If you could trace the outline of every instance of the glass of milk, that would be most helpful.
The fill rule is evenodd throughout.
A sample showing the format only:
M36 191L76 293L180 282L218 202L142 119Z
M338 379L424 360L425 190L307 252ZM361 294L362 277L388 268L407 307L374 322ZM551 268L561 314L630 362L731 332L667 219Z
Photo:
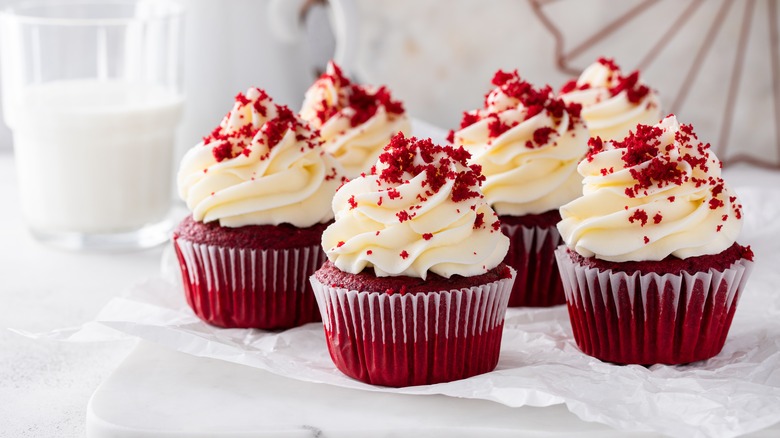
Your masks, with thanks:
M50 0L19 2L0 13L0 56L2 60L2 96L5 120L12 131L23 215L33 235L42 241L66 248L119 250L154 246L167 240L172 226L172 195L174 134L182 113L183 11L181 4L165 0Z

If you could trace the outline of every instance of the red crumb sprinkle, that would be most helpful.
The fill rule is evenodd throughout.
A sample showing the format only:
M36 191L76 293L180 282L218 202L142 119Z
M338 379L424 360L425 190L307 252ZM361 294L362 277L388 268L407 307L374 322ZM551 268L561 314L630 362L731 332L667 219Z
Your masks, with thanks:
M353 195L348 199L348 203L350 204L350 210L356 208L358 205L357 201L355 200L355 196Z
M396 215L401 223L411 219L414 215L410 215L406 210L402 210L395 214Z
M535 130L533 134L534 143L538 146L542 146L548 143L551 135L556 134L556 132L553 128L549 127L542 127Z
M329 174L325 175L324 180L327 181L333 180L338 176L338 172L336 168L332 166Z
M602 57L597 58L597 62L614 71L618 71L620 70L619 66L615 63L614 59L610 58Z
M512 128L512 126L508 124L501 121L497 114L491 114L492 121L488 125L488 130L490 138L497 138L505 132Z
M373 251L371 250L367 250L366 253L368 255L372 255L373 253Z
M424 233L423 235L422 233L422 238L427 241L428 240L432 239L433 235L432 233Z
M338 113L349 114L350 124L353 127L361 125L374 116L380 107L384 107L387 114L398 115L406 112L401 101L393 100L389 90L384 85L377 88L353 83L344 75L340 67L331 61L326 72L321 75L315 85L325 87L328 83L332 83L338 91L339 97L333 104L322 99L316 110L316 118L323 124Z
M639 80L639 72L634 70L630 75L625 77L621 76L618 77L618 84L609 89L611 95L614 96L626 90L626 94L628 101L635 104L640 102L650 91L649 87L640 83Z
M627 76L622 76L620 68L613 59L601 57L596 61L612 71L610 78L614 80L616 84L609 88L610 95L614 96L626 90L627 99L632 103L639 103L651 90L639 81L639 72L635 71Z
M636 221L640 221L640 226L645 226L648 221L648 215L645 211L641 209L638 209L634 211L634 212L628 219L630 223L634 223Z
M246 105L251 102L250 101L243 93L239 92L235 97L235 101L241 104L242 105Z
M337 248L341 247L346 243L343 241L339 241L336 246Z
M625 189L626 196L634 197L643 190L655 185L662 187L669 185L679 185L683 183L684 173L679 167L677 161L672 161L670 157L662 154L660 150L660 138L663 132L660 128L641 124L636 126L636 132L631 132L624 140L613 142L615 149L623 149L622 158L631 175L638 182L632 187ZM639 164L647 164L640 169Z
M751 247L749 245L745 247L744 246L742 257L750 261L754 261L754 254Z
M719 199L715 198L711 198L708 203L710 209L715 210L725 205L723 201Z
M295 130L300 124L293 112L286 106L277 105L278 117L268 121L263 125L262 130L268 140L267 146L270 149L277 145L281 140L288 130Z
M500 229L501 223L498 219L491 224L491 226L493 229L493 231L497 231Z
M588 151L586 155L587 162L593 162L594 156L601 152L604 148L604 142L598 135L597 137L593 137L588 140Z
M718 224L716 228L716 232L721 232L723 226L722 224Z
M667 198L669 202L675 202L675 198L676 200L675 196L670 196Z
M478 213L476 216L473 226L473 229L477 229L482 227L484 224L484 213Z
M222 122L207 136L203 137L203 144L208 145L215 142L220 142L217 146L212 148L212 153L216 161L220 162L226 159L231 159L243 154L246 156L250 155L249 145L259 129L250 123L244 124L238 127L231 127L226 121L233 115L232 111L226 114ZM264 91L259 89L255 89L258 93L258 97L253 100L248 98L243 93L239 93L235 96L235 100L237 107L233 109L239 112L241 108L251 104L259 112L263 115L267 114L263 101L270 99ZM239 119L243 119L243 115L239 113Z
M526 109L524 121L545 111L555 119L561 119L566 112L570 115L569 130L580 120L581 105L575 103L567 104L555 95L550 85L535 89L529 82L522 79L517 71L507 72L499 70L493 75L492 84L497 87L485 96L483 111L464 112L460 125L461 130L481 120L492 119L487 126L491 138L496 138L514 126L500 120L497 112L490 108L491 97L499 93L517 101L517 103Z
M663 216L659 213L658 213L653 216L653 220L654 224L657 224L661 222L663 218Z
M446 138L446 141L451 144L454 143L454 137L455 131L450 129Z
M648 244L650 241L650 239L646 236L644 236L643 239L645 244Z
M402 259L407 259L409 256L408 252L405 250L401 250L403 251L399 254Z
M577 90L577 80L573 79L564 84L561 88L559 94L564 94Z
M212 149L212 154L216 161L220 162L226 159L232 158L234 157L232 144L228 141L217 146Z
M392 199L396 199L401 197L401 196L400 192L396 189L394 188L390 188L392 189L387 190L388 197L392 200Z
M402 184L408 182L407 177L419 175L425 173L426 177L421 184L428 187L431 194L438 192L447 181L454 181L452 192L452 201L457 202L481 196L478 188L485 179L481 172L481 167L475 164L469 165L468 160L471 156L464 148L458 147L434 145L430 139L420 140L414 137L406 138L402 133L398 133L391 139L378 160L386 166L379 174L379 181L389 184ZM392 200L401 195L395 187L387 190L388 195ZM375 167L371 173L376 174Z

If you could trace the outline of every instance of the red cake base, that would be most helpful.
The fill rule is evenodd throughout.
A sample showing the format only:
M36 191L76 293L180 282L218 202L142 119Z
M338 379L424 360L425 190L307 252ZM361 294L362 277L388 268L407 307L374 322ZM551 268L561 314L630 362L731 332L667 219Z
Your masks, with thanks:
M749 249L736 245L719 254L665 262L638 262L627 265L628 270L617 270L623 265L583 257L561 246L556 252L563 280L574 338L579 348L585 353L605 361L623 364L682 364L707 359L718 354L724 345L739 299L752 267L752 253Z
M502 265L487 274L492 282L439 290L433 288L423 291L416 287L409 288L403 293L371 292L332 287L331 284L355 284L356 280L343 278L353 275L342 272L334 283L333 265L328 263L311 278L323 318L329 353L337 368L348 376L370 384L397 387L441 383L465 378L492 371L498 362L505 310L511 289L513 271ZM371 276L375 280L371 288L388 286L382 281L390 279ZM460 277L454 283L470 284L474 278Z
M517 276L509 303L509 307L546 307L565 304L565 297L554 253L555 249L563 242L555 225L561 220L558 209L540 214L520 216L499 216L503 232L510 238L510 247L503 262L517 270Z
M321 320L308 278L325 262L326 257L320 246L321 233L328 224L319 224L313 227L300 229L288 225L274 226L254 226L231 228L197 222L188 217L174 231L173 242L181 270L185 294L188 304L199 318L212 325L228 328L282 329Z

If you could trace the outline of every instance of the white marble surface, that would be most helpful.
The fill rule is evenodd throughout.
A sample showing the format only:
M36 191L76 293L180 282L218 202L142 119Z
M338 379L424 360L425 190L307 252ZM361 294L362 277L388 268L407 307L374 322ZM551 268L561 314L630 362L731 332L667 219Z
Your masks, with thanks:
M88 411L87 438L150 438L166 433L170 436L273 437L380 437L403 436L428 437L511 437L520 436L633 437L656 436L648 433L624 433L600 424L582 422L562 405L543 408L513 408L485 400L453 398L441 395L416 395L381 393L304 382L280 377L262 370L208 358L197 358L143 341L93 396Z
M67 437L84 435L86 407L90 395L131 350L135 342L80 344L28 339L5 329L9 327L36 332L78 325L90 320L112 298L138 279L153 275L159 271L160 249L124 254L92 254L65 252L40 245L29 236L19 215L19 204L13 158L10 154L0 154L0 437Z

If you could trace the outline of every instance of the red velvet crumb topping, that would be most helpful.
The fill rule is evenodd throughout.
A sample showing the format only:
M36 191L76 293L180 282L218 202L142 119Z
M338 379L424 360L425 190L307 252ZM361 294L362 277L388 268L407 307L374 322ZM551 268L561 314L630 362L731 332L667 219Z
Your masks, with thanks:
M457 202L481 196L478 188L485 179L481 172L481 166L474 164L468 165L469 153L461 147L434 145L430 139L420 140L414 137L406 138L401 132L393 137L380 156L378 161L386 165L379 174L379 180L389 184L402 184L408 182L407 175L415 176L425 172L426 177L422 184L428 187L431 193L436 193L449 180L454 180L452 195L452 201ZM397 189L392 188L387 190L388 195L392 200L401 196ZM415 163L418 154L424 164ZM464 168L459 171L452 169L458 167ZM376 174L377 170L373 168L372 174Z
M651 91L650 88L640 82L640 76L639 71L634 71L627 76L622 76L620 67L610 58L601 57L596 61L607 68L611 71L610 79L616 83L609 88L610 96L615 96L626 90L627 99L632 103L638 103ZM578 86L575 79L566 83L560 90L560 94L564 94L579 90L584 90L590 88L589 84L585 84Z
M352 83L343 73L340 67L331 61L329 65L329 70L321 75L317 82L332 82L339 91L340 96L337 102L330 104L324 100L320 102L315 115L323 124L332 117L340 113L346 109L350 109L349 113L350 123L352 127L361 125L374 116L380 107L384 107L387 113L398 115L405 113L404 105L399 101L393 100L389 90L384 86L376 88Z
M564 113L568 113L570 117L570 124L568 128L572 129L576 123L580 119L581 105L576 103L568 104L554 95L552 88L548 85L538 89L528 82L522 79L517 71L507 72L499 70L494 75L492 82L497 88L488 93L485 97L483 110L464 112L460 125L461 130L481 120L492 119L487 126L490 138L496 138L515 126L501 120L498 112L489 110L489 99L495 92L500 92L510 98L518 101L526 110L524 121L545 111L556 120L563 117Z

